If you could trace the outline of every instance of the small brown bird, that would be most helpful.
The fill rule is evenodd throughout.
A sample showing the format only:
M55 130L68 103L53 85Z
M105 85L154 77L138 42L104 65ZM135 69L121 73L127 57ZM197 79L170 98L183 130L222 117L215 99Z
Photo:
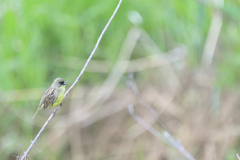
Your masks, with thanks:
M45 109L49 107L51 110L53 112L51 108L59 105L62 101L64 97L65 90L65 86L67 82L65 81L61 78L56 78L52 84L47 90L42 97L41 102L40 100L39 106L36 112L32 118L33 119L36 115L40 109Z

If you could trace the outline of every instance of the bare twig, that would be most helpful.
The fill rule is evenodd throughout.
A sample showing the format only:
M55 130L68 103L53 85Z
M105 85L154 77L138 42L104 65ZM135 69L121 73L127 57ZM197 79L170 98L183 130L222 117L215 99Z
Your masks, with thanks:
M128 110L130 115L139 123L147 130L162 141L168 144L168 143L162 135L154 129L147 123L141 118L135 114L134 109L132 104L128 106Z
M98 39L96 44L92 52L86 62L83 68L75 81L72 85L66 92L64 98L66 97L76 84L77 83L84 72L87 66L95 52L98 47L99 44L105 32L113 19L119 8L122 2L122 0L119 0L119 2L114 12L109 20L107 24L104 28ZM43 131L48 124L55 115L58 110L60 106L60 104L50 116L41 129L29 147L26 152L25 151L22 157L21 155L21 160L26 160L28 154L33 147L35 143L36 143L40 136Z
M164 124L158 115L150 104L143 98L139 92L133 77L133 74L130 74L128 80L125 80L126 85L127 85L136 97L143 103L145 107L152 115L159 125L165 129L165 130L162 134L153 128L141 118L134 113L134 109L132 104L128 106L129 113L131 116L147 130L162 141L167 144L171 144L174 147L181 153L189 160L194 160L194 159L185 149L169 132L170 131L168 127Z
M104 34L111 22L119 8L121 4L122 0L119 0L119 2L114 12L109 20L107 24L103 30L99 38L98 39L96 44L91 54L87 60L87 61L84 66L79 75L73 84L68 90L65 94L65 95L64 99L76 84L79 80L81 76L84 72L87 66L95 52L98 47L99 44Z
M158 115L154 110L150 104L143 98L139 92L135 82L133 78L133 74L132 73L130 78L130 75L128 80L125 80L125 83L127 86L138 99L143 103L145 108L150 112L159 125L169 132L171 132L169 128L165 125Z
M168 132L164 132L163 135L161 134L156 130L152 127L150 125L137 115L135 114L134 109L132 105L129 105L128 108L129 114L140 124L147 130L155 136L162 141L167 144L169 144L173 146L175 148L184 156L189 160L195 160L185 149L180 143L171 136Z
M238 159L239 160L240 160L240 158L238 154L236 154L236 155Z

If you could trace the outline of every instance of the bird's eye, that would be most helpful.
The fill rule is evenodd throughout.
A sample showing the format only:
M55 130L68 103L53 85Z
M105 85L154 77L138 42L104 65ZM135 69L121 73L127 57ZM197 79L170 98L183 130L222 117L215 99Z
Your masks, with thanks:
M64 81L62 81L58 82L62 85L64 85Z

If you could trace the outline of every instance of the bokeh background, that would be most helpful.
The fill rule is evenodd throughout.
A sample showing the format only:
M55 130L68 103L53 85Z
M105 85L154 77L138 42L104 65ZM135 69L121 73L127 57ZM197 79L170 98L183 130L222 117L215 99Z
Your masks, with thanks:
M132 103L136 113L149 124L161 133L163 128L157 125L154 118L124 83L122 77L133 77L141 95L155 110L172 133L193 157L200 160L219 160L224 159L233 160L237 159L236 153L240 153L240 100L239 84L240 76L240 1L236 0L137 0L123 0L122 5L104 36L92 60L79 82L64 101L63 105L43 133L38 142L30 152L29 158L36 160L107 160L133 160L186 159L175 148L163 142L147 131L129 115L127 107ZM31 119L38 106L41 96L56 77L60 77L69 82L67 88L73 83L94 47L98 37L117 5L118 0L103 0L99 1L91 0L72 1L66 0L44 0L40 1L22 0L0 0L0 7L0 155L0 159L13 160L17 158L12 155L21 155L28 147L50 114L50 110L40 111L34 120Z

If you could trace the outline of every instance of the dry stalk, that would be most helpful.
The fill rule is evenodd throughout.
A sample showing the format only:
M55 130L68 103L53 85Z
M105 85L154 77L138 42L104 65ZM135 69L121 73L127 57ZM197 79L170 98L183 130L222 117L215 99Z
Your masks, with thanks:
M147 130L156 137L165 143L171 145L181 153L186 159L191 160L195 160L183 146L176 140L166 131L162 134L156 130L152 127L146 122L136 114L135 115L134 109L132 104L131 103L128 107L129 114L140 124Z
M127 86L138 99L142 102L144 106L151 114L156 121L164 130L162 134L156 130L150 125L137 115L135 114L134 109L132 104L128 106L128 110L130 115L140 124L147 130L159 139L165 143L171 145L179 151L182 155L189 160L195 160L187 150L172 136L169 128L165 125L151 105L143 98L139 92L136 84L133 78L133 74L131 74L130 73L129 78L130 79L124 80Z

